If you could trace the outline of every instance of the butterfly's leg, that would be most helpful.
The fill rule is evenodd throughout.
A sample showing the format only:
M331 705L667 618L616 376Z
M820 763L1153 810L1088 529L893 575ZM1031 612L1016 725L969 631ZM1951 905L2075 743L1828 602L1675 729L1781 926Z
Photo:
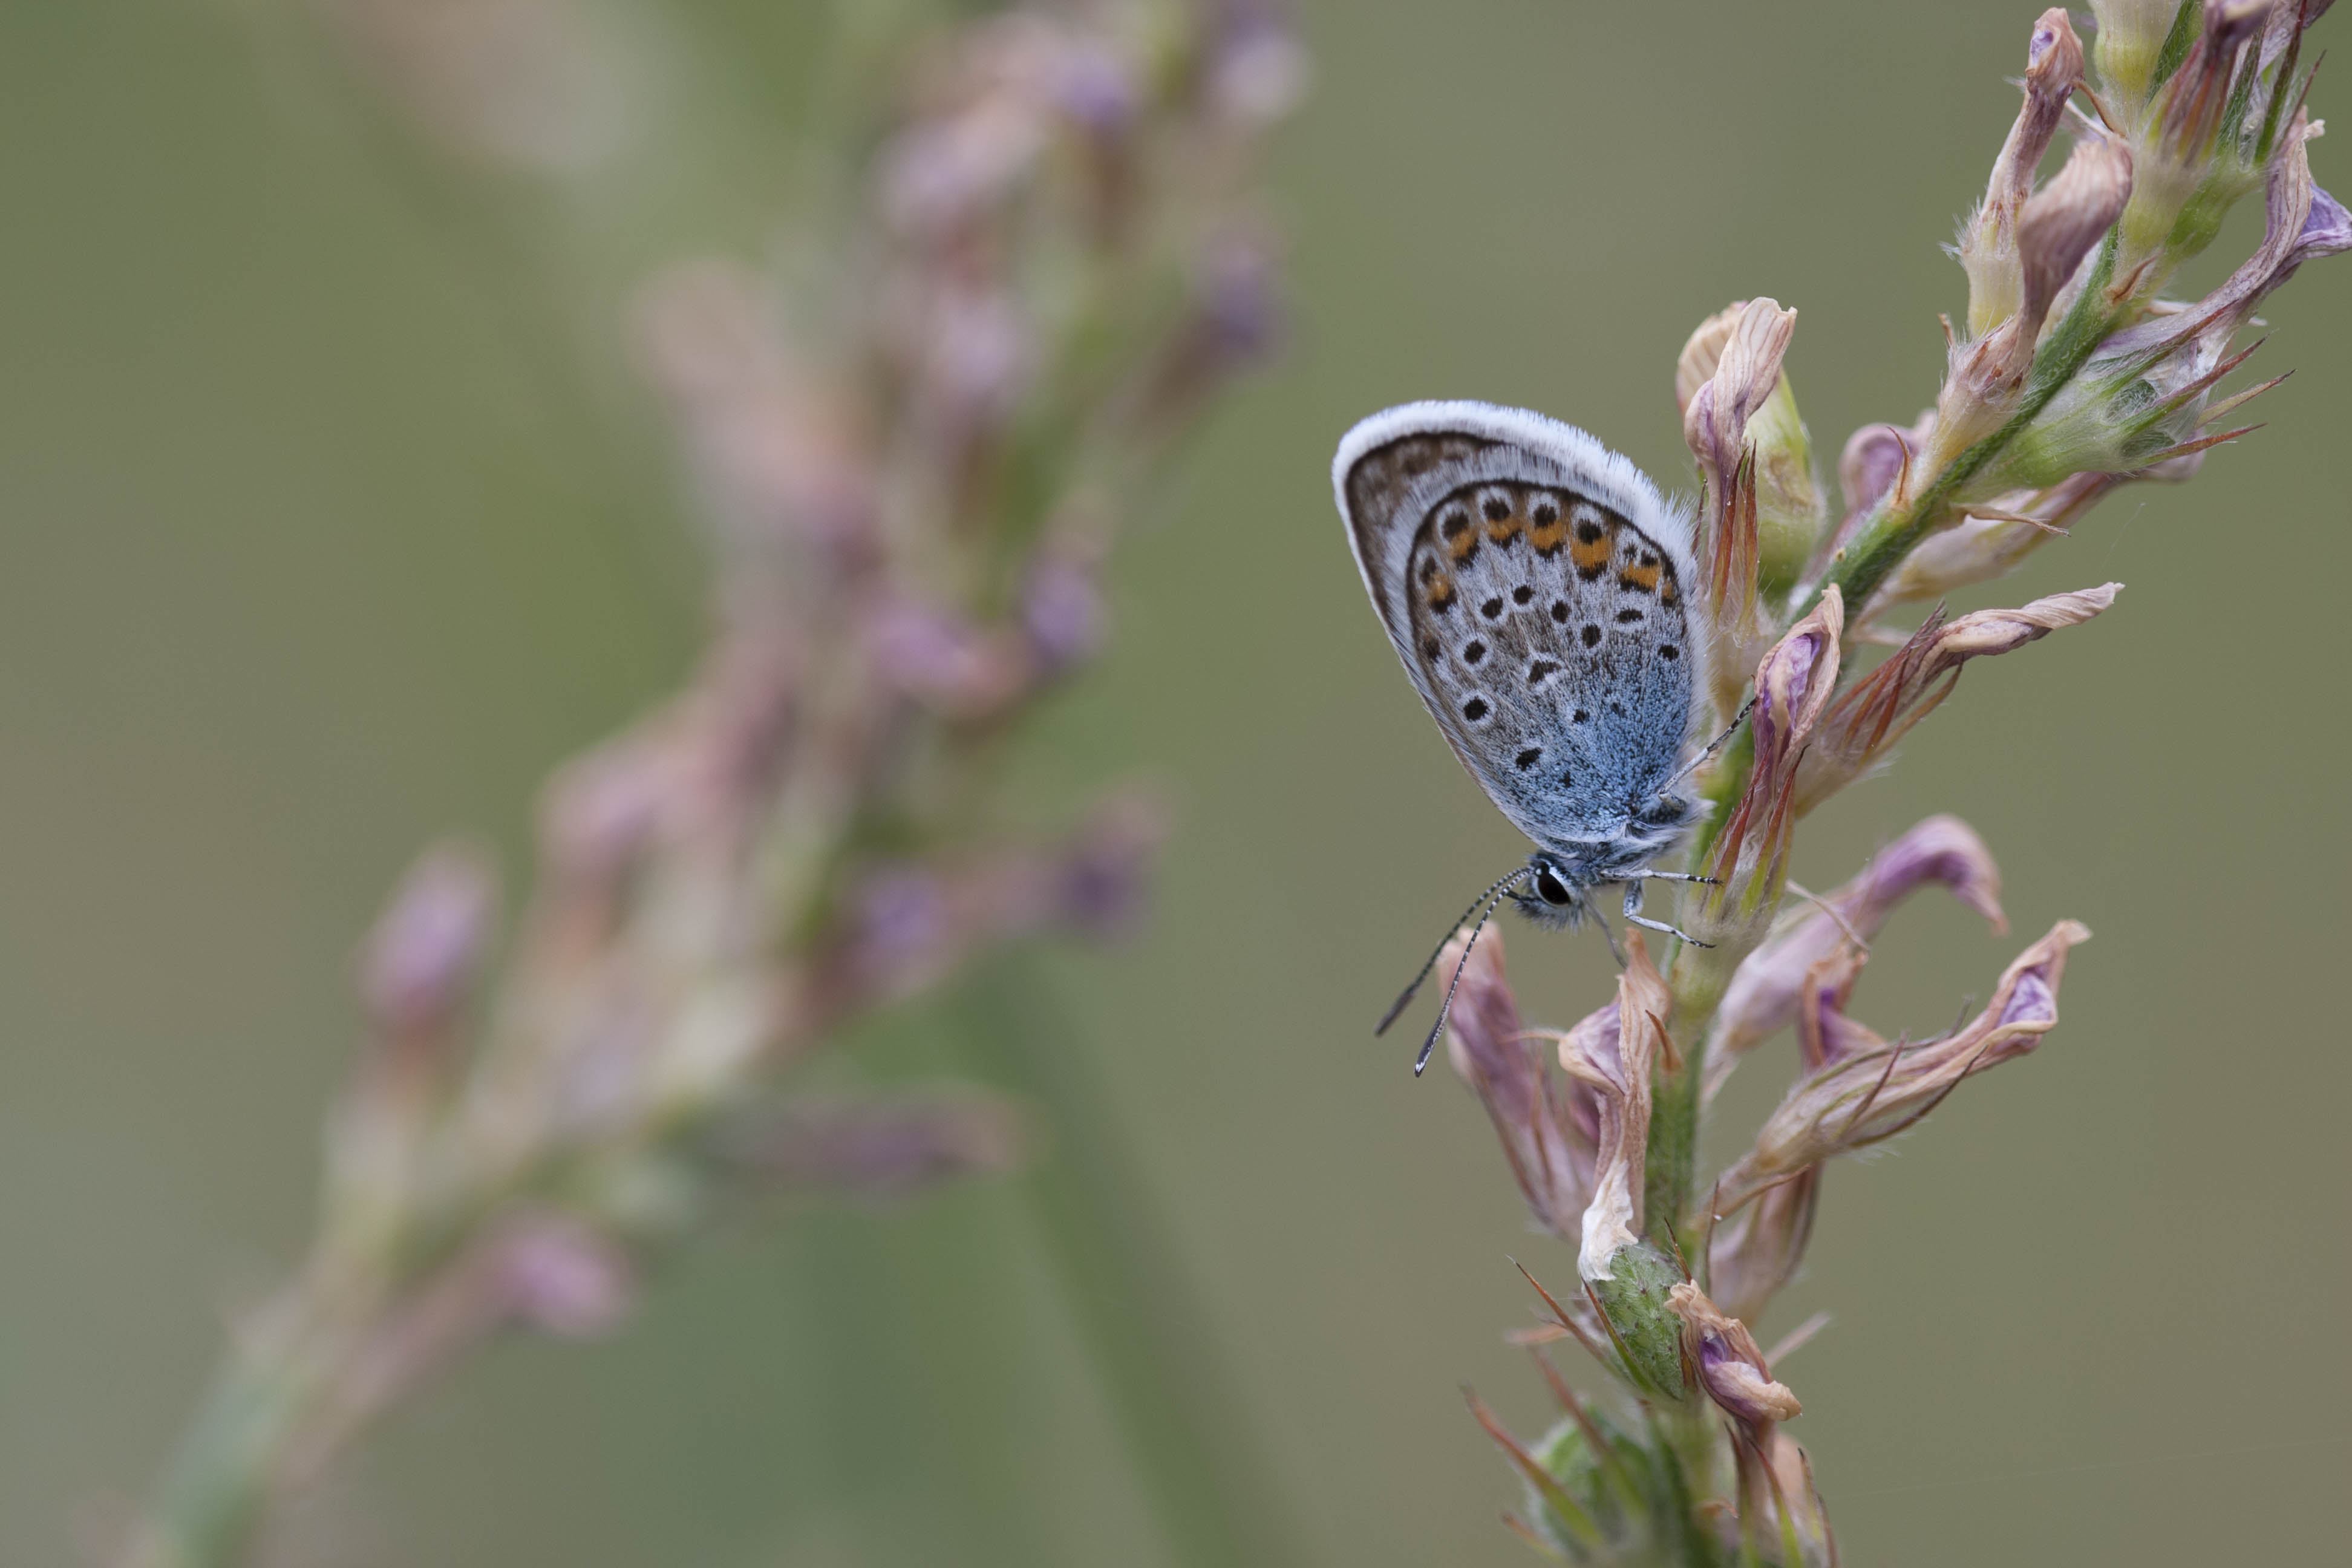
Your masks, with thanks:
M1668 923L1629 913L1627 918L1632 924L1674 936L1693 946L1709 949L1715 945L1696 939Z
M1617 937L1599 908L1588 896L1585 900L1587 910L1601 930L1619 967L1622 969L1627 966L1628 961L1625 952Z
M1629 921L1638 917L1643 906L1643 880L1638 874L1628 879L1624 885L1622 912Z
M1643 880L1663 880L1717 885L1719 879L1695 874L1666 871L1644 870L1629 875Z

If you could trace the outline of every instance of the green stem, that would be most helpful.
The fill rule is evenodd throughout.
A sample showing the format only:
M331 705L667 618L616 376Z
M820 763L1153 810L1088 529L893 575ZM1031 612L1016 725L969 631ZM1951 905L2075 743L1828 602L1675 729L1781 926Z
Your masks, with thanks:
M1050 1117L1053 1145L1024 1179L1028 1196L1060 1273L1065 1293L1180 1560L1188 1568L1224 1568L1297 1562L1289 1528L1278 1512L1245 1411L1211 1343L1202 1310L1172 1258L1083 1040L1032 956L1015 953L995 959L968 985L959 1012L968 1052L992 1078L1042 1102Z
M236 1350L218 1371L164 1474L153 1508L129 1560L133 1568L229 1568L244 1561L267 1511L273 1479L308 1397L307 1380L293 1364Z

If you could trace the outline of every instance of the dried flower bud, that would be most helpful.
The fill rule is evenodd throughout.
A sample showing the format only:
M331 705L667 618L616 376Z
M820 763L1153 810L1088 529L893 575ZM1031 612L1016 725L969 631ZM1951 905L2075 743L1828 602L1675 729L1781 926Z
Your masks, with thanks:
M2022 271L2022 291L2017 315L2037 336L2060 292L2125 207L2133 184L2133 156L2124 142L2087 131L2056 177L2027 200L2018 218L2017 247Z
M1561 1068L1594 1096L1597 1134L1591 1198L1580 1218L1580 1275L1589 1282L1609 1279L1616 1253L1634 1242L1641 1231L1654 1065L1661 1049L1672 1050L1665 1030L1673 996L1650 960L1638 933L1628 941L1629 963L1619 978L1615 1028L1610 1028L1595 1015L1559 1039Z
M494 880L485 856L470 847L445 845L430 850L411 868L367 941L360 962L360 987L362 1002L379 1030L394 1040L414 1039L436 1033L450 1022L467 999L488 937L495 902Z
M2021 311L2024 270L2020 253L2020 217L2035 174L2055 133L2068 100L2082 78L2083 52L2063 9L2051 8L2041 16L2030 38L2023 101L1993 168L1985 198L1963 228L1958 253L1971 283L1967 329L1971 338L1980 338Z
M1709 853L1705 874L1716 881L1697 902L1693 933L1714 947L1701 955L1687 948L1685 955L1727 974L1762 936L1785 881L1787 851L1797 815L1791 790L1817 724L1836 689L1843 616L1843 596L1832 584L1814 610L1788 631L1757 667L1749 721L1754 759L1745 790Z
M1721 1178L1716 1189L1715 1210L1727 1216L1768 1189L1830 1158L1895 1136L1927 1114L1962 1079L2031 1051L2057 1021L2056 997L2068 951L2091 935L2085 927L2067 920L2010 964L1983 1011L1954 1035L1916 1044L1885 1042L1842 1016L1851 973L1835 984L1807 990L1800 1022L1815 1039L1839 1041L1838 1054L1801 1079L1761 1129L1753 1148Z
M1811 472L1810 444L1780 367L1794 331L1796 312L1759 298L1732 308L1702 325L1686 347L1677 371L1677 399L1683 402L1685 437L1706 482L1706 543L1701 597L1711 628L1720 705L1753 666L1759 633L1756 609L1759 585L1784 586L1802 566L1820 533L1823 514ZM1704 368L1707 375L1683 400L1682 386ZM1768 549L1765 519L1768 499L1773 514Z
M1791 1391L1771 1378L1765 1360L1745 1323L1722 1312L1697 1287L1685 1281L1672 1288L1668 1299L1670 1310L1682 1321L1687 1361L1696 1368L1700 1384L1713 1402L1740 1426L1751 1443L1767 1440L1772 1425L1799 1415L1802 1408Z
M1878 852L1858 876L1778 930L1740 964L1717 1007L1706 1048L1705 1092L1710 1099L1746 1051L1787 1026L1796 1018L1799 995L1812 967L1846 944L1869 942L1909 894L1930 884L1941 885L1987 919L1998 934L2007 928L1999 902L2000 875L1989 850L1975 831L1956 816L1937 816L1919 823Z
M2123 144L2089 131L2056 179L2028 199L2005 229L2004 258L2014 285L2013 310L1981 334L1952 345L1946 383L1939 393L1935 424L1925 446L1923 473L1937 474L2004 426L2019 406L2051 307L2085 257L2115 220L2132 187L2132 155Z
M2123 584L2111 583L2096 588L2047 596L2016 609L1979 611L1946 622L1940 611L1867 676L1840 695L1811 737L1814 742L1803 757L1795 789L1798 815L1803 815L1869 769L1916 723L1951 694L1961 666L1970 658L2010 652L2062 627L2081 624L2110 607Z
M2019 487L2044 487L2083 471L2136 474L2248 433L2244 428L2199 433L2276 382L2273 381L2211 405L2211 389L2246 357L2228 354L2231 338L2250 321L2263 298L2288 280L2305 261L2352 249L2352 216L2311 180L2305 146L2311 129L2298 111L2270 163L2264 243L2230 278L2193 306L2151 317L2103 341L2079 375L2063 388L1970 487L1970 495Z
M1580 1240L1583 1215L1591 1195L1600 1122L1594 1089L1573 1079L1564 1090L1553 1077L1539 1042L1524 1028L1514 995L1505 977L1503 932L1490 929L1470 951L1451 1007L1448 1048L1453 1068L1478 1096L1494 1124L1507 1162L1538 1224L1563 1240ZM1616 1035L1620 1008L1612 1005L1570 1032L1580 1055L1619 1061ZM1451 974L1464 963L1465 936L1457 936L1440 955L1438 973ZM1607 1040L1593 1037L1605 1026Z

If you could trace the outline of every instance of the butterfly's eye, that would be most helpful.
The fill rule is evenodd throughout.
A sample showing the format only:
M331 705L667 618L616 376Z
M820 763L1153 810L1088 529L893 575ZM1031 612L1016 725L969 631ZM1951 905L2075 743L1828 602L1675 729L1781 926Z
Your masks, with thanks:
M1556 907L1565 906L1573 901L1570 889L1548 868L1538 869L1534 883L1536 892L1546 902Z

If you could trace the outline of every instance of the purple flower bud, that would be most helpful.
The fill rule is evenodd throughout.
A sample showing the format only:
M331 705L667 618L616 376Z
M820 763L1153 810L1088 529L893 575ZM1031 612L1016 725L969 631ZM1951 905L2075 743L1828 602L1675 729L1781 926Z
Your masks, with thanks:
M625 1252L614 1241L579 1220L557 1213L535 1211L506 1221L492 1241L491 1266L506 1311L523 1324L565 1338L596 1337L613 1331L626 1315L635 1300L634 1273Z
M1772 1380L1762 1354L1744 1322L1721 1311L1696 1285L1685 1282L1669 1290L1668 1306L1683 1321L1685 1354L1698 1371L1700 1382L1711 1401L1738 1423L1751 1444L1767 1442L1773 1424L1793 1418L1802 1407L1787 1386Z
M1045 671L1059 672L1089 658L1100 644L1105 631L1106 614L1097 574L1092 562L1066 550L1042 551L1032 567L1022 602L1023 626Z
M429 851L411 868L368 939L361 956L359 987L364 1006L383 1034L397 1039L433 1034L446 1025L467 998L488 938L495 903L494 879L484 857L478 850L444 845Z
M1034 671L1029 651L1020 639L983 631L966 623L946 607L902 595L877 595L862 617L866 641L880 674L895 687L948 713L970 717L995 711L1026 688Z

